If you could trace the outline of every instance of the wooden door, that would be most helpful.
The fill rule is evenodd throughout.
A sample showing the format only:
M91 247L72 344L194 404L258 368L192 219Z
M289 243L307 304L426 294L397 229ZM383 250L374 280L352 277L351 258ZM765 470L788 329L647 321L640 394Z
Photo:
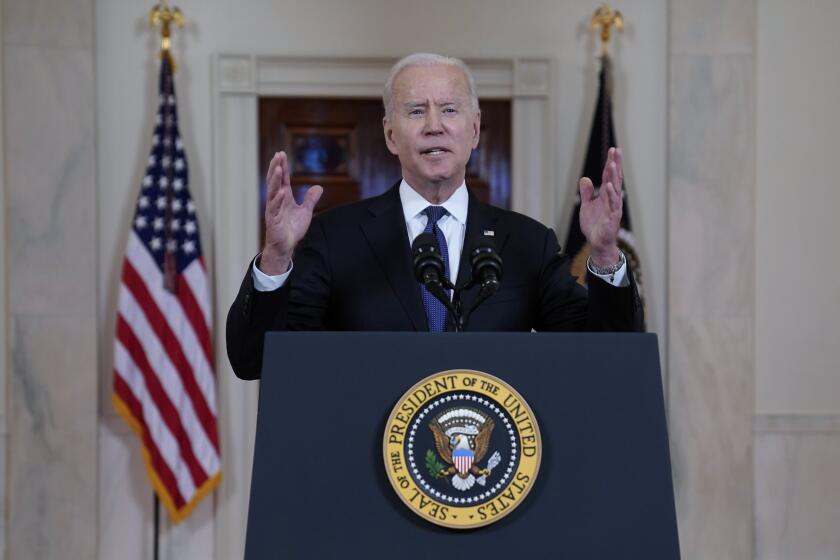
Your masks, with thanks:
M380 99L280 98L266 97L259 100L260 206L264 211L266 191L265 174L274 153L283 149L289 154L292 187L298 201L309 186L320 183L325 191L317 207L317 212L382 193L402 178L398 159L386 149L382 127L383 107ZM479 146L473 153L467 167L467 184L481 200L505 208L510 206L510 102L506 100L481 101L482 121Z

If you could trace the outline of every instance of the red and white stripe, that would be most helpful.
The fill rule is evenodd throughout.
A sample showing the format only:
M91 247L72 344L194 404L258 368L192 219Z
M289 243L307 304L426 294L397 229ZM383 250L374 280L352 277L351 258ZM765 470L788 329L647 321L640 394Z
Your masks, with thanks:
M132 229L125 257L119 293L114 362L114 396L120 410L140 433L150 475L161 499L176 522L187 516L197 502L217 484L221 473L221 463L217 425L217 406L215 376L213 370L209 291L206 270L201 259L194 260L177 279L175 294L165 289L163 274L146 247Z
M473 462L473 455L462 455L454 457L454 462L457 470L460 474L465 475L469 472Z

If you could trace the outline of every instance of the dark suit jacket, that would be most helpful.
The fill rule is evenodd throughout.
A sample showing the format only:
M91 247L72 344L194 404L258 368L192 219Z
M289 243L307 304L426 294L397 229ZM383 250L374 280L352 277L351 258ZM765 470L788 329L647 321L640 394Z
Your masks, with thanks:
M307 330L428 331L428 327L419 285L414 277L409 240L397 185L385 194L327 212L315 217L294 255L293 270L284 287L270 293L255 290L249 267L227 319L227 352L236 375L247 380L261 376L264 334L271 330ZM643 315L634 280L626 289L611 286L596 277L590 279L588 292L570 275L569 258L561 252L554 231L523 215L483 204L470 192L465 242L487 230L493 230L497 248L505 264L499 291L477 309L468 322L469 331L622 331L641 330ZM469 279L471 272L466 250L462 252L457 284ZM477 297L477 287L461 294L466 309Z

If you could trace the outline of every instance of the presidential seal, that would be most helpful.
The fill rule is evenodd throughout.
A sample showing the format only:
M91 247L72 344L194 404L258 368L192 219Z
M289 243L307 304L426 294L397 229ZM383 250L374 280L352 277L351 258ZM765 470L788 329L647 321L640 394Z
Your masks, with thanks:
M383 439L384 463L389 480L402 501L415 513L430 522L454 529L471 529L495 522L511 512L524 500L534 483L539 469L541 454L540 432L533 412L519 393L499 378L475 370L451 370L432 375L418 382L401 397L388 418Z

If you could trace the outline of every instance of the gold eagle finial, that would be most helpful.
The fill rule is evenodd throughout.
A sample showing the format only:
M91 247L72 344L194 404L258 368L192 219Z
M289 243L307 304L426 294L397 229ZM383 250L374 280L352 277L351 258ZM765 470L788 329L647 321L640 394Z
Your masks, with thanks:
M161 0L159 4L155 5L152 9L149 16L149 22L152 27L160 26L161 42L161 57L168 57L174 73L175 63L170 51L172 26L173 22L178 28L184 28L184 15L178 7L174 7L170 8L167 0Z
M593 32L600 32L600 36L601 52L602 56L607 54L612 28L614 28L618 31L623 31L624 27L624 22L623 17L620 11L612 9L608 4L604 3L596 10L591 19L591 27Z

